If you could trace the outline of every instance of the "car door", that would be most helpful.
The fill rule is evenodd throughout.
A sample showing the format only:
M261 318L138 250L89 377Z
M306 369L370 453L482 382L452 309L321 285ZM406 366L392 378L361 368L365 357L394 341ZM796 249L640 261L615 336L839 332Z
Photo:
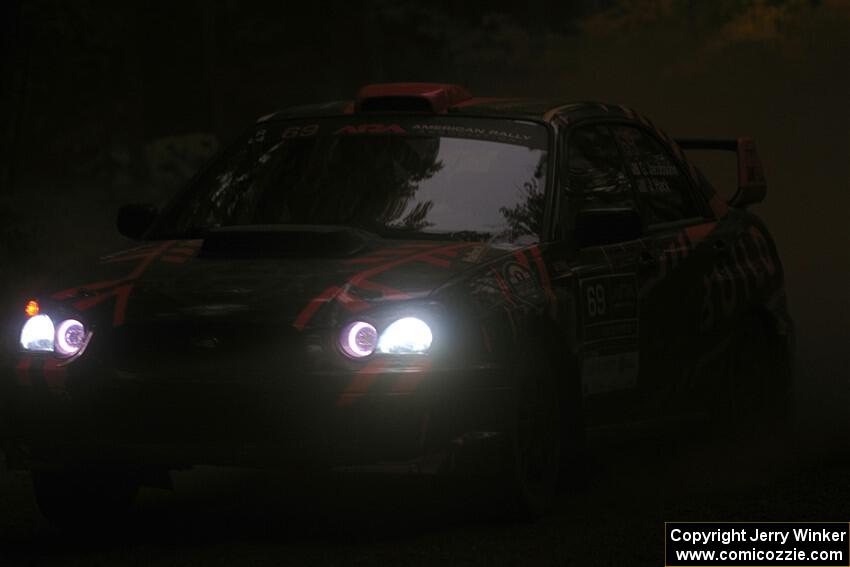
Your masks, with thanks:
M641 282L638 294L641 314L641 379L649 414L658 415L692 411L690 404L700 399L693 390L696 386L692 379L701 355L701 321L705 318L704 279L711 271L717 254L723 253L722 247L710 237L717 225L707 205L697 192L680 161L675 158L670 146L649 129L635 124L612 124L611 128L624 159L627 171L637 191L638 205L644 220L646 261L653 263L654 267Z
M587 423L592 426L627 420L637 415L641 397L639 380L640 362L639 348L640 336L638 293L642 280L650 276L643 271L646 256L638 228L637 234L610 242L576 245L570 264L576 300L575 339ZM610 128L603 123L585 123L571 127L564 135L565 156L561 161L561 224L568 233L573 230L582 215L633 210L638 208L637 196Z

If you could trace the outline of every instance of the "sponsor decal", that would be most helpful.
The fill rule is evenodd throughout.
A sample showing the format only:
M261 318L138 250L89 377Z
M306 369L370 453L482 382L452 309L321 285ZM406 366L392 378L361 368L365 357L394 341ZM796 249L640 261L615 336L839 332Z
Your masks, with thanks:
M530 143L533 139L532 134L518 131L514 131L492 128L486 128L467 126L456 124L424 123L426 124L414 124L411 129L415 132L429 135L473 138L518 144L525 144Z
M582 366L582 393L586 396L636 388L638 379L638 363L639 357L637 351L610 354L592 353L584 358Z
M614 274L581 279L579 287L581 305L582 355L582 389L585 396L634 388L637 384L639 365L638 340L639 331L638 320L638 292L636 276L632 274Z
M398 124L371 124L366 123L362 124L342 126L333 133L337 135L344 134L379 134L390 133L403 134L407 132Z
M703 277L703 306L701 311L700 330L704 332L713 329L720 323L733 317L737 309L744 305L758 290L763 290L767 281L771 281L776 272L776 264L766 237L755 227L751 227L745 236L729 246L729 255L715 264L712 271Z
M531 304L539 303L542 297L542 290L538 282L529 269L515 262L508 262L503 267L502 272L503 278L511 292L512 296L521 301Z
M255 132L249 140L249 144L266 144L271 136L278 136L282 141L328 135L362 135L389 134L476 139L532 147L538 149L546 149L549 143L547 130L538 124L528 121L513 119L503 119L435 116L427 119L398 117L391 122L362 122L353 117L318 119L308 124L287 122L267 123Z

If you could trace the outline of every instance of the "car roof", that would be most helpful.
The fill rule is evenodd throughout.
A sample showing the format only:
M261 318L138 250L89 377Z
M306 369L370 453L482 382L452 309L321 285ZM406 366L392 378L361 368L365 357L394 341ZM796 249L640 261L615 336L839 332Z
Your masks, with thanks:
M624 106L585 101L569 101L554 99L536 99L481 97L472 96L465 88L454 85L428 83L391 83L364 86L354 100L342 100L288 107L263 117L258 122L264 122L268 120L351 115L367 115L372 113L423 112L421 104L432 104L430 111L426 108L425 113L521 119L567 123L592 117L635 119L640 118L639 114ZM380 101L414 102L417 106L406 109L390 105L382 109ZM375 102L379 103L364 112L364 105Z
M477 97L463 87L455 84L427 83L386 83L366 85L359 90L354 100L344 100L290 107L260 118L258 122L281 119L327 117L353 115L367 117L371 114L388 114L400 112L422 114L490 117L495 118L536 120L560 126L591 118L620 120L638 123L656 132L657 136L669 145L678 161L686 168L694 185L700 188L716 216L722 216L728 208L726 202L720 199L712 187L704 181L693 164L687 158L678 144L643 115L624 106L597 102L533 99Z

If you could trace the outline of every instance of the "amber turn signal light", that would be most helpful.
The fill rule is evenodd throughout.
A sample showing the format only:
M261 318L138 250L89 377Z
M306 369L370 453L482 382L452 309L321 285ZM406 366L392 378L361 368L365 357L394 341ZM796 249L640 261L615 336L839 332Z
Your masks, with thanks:
M39 314L40 310L40 307L37 301L31 299L26 305L25 312L28 317L33 317Z

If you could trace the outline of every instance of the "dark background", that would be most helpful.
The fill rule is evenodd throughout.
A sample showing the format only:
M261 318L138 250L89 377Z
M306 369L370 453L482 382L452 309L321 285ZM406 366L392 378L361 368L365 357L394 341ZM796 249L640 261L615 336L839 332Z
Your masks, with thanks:
M756 495L761 516L740 519L849 519L818 514L850 509L847 491L824 503L805 491L798 498L805 508L776 507L802 486L830 479L826 492L850 484L850 475L829 467L845 458L850 441L848 345L850 341L850 234L847 221L850 183L850 3L846 0L545 0L469 2L389 0L286 2L130 2L19 0L0 3L3 47L0 105L0 298L18 300L55 266L123 243L114 229L114 213L122 202L160 202L174 192L210 155L258 117L286 105L352 98L359 85L383 81L460 82L477 95L546 97L619 103L639 109L674 137L753 135L770 182L767 201L757 208L770 227L784 260L791 311L798 324L798 439L780 450L783 462L800 456L810 468L797 469L781 488L744 489L719 499ZM44 535L30 506L24 480L3 487L7 500L25 503L0 524L25 535L16 544L21 554ZM657 520L722 518L723 504L711 508L705 489L672 500L677 518L665 507ZM753 469L715 471L725 482L747 487L747 471L780 466L774 460L744 459ZM734 159L705 164L721 185L733 179ZM676 465L692 469L706 455L681 455L668 447L662 455L676 454ZM599 548L626 559L635 545L627 540ZM485 536L504 542L525 532L508 532ZM600 480L606 501L618 492ZM682 511L681 502L706 500ZM547 537L560 538L557 521ZM649 522L636 512L633 522ZM546 547L532 544L544 558ZM636 478L654 477L643 469Z

